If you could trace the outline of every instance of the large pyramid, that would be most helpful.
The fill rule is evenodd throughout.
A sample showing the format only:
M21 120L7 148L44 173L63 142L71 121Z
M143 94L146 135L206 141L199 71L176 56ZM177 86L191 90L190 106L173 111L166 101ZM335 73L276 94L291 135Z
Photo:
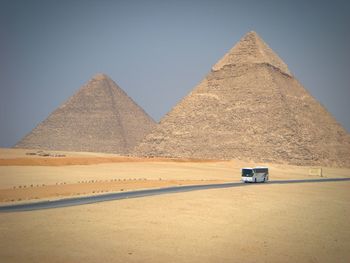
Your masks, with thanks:
M350 137L346 130L341 126L323 106L312 97L294 77L286 65L255 32L249 32L219 61L193 91L181 101L161 120L159 125L150 133L134 151L135 155L221 159L228 159L235 158L260 162L275 162L305 165L350 166Z
M98 74L50 115L19 142L14 146L18 148L29 148L53 150L78 151L101 152L111 153L128 154L144 137L156 124L120 87L107 76L103 74Z

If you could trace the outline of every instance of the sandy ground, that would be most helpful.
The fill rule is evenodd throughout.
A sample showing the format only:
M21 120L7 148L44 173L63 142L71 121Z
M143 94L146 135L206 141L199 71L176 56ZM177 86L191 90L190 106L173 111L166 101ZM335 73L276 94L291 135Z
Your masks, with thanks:
M350 262L350 182L317 183L279 185L253 184L246 187L206 190L106 202L95 204L47 210L15 213L0 213L0 262L7 262ZM78 195L98 194L108 192L127 191L131 189L163 187L172 185L201 184L219 182L240 181L240 167L262 165L236 160L225 162L192 162L188 160L148 160L116 161L120 156L84 153L65 153L66 160L61 165L49 165L38 162L24 165L0 165L0 199L2 204L24 202ZM280 164L264 164L270 166L270 180L312 178L320 178L308 174L310 167L299 167ZM0 149L0 159L45 158L25 155L26 151ZM323 177L349 177L350 169L323 168ZM89 162L84 165L67 162L77 157ZM115 158L109 163L101 163L100 158Z
M157 161L164 162L205 162L218 162L215 160L196 159L184 158L167 158L157 157L147 158L123 156L115 154L103 153L81 152L48 151L36 150L22 149L0 148L0 166L54 166L77 165L85 165L105 163L135 162L153 162Z
M0 148L0 203L13 203L62 198L80 195L90 195L111 192L127 191L134 189L156 188L163 187L185 185L219 183L227 182L231 178L224 174L217 177L213 175L213 171L220 170L220 167L229 171L227 167L220 162L204 160L153 158L136 158L120 156L112 154L92 153L61 152ZM38 156L44 153L50 156Z
M287 179L318 178L318 176L309 176L309 167L301 167L278 164L258 164L236 160L223 162L219 161L154 158L137 158L125 157L111 154L89 153L59 152L46 151L51 155L61 155L65 157L44 157L36 155L27 155L27 153L37 153L37 150L5 149L0 147L0 203L10 203L25 202L71 197L81 195L88 195L112 192L126 191L136 189L154 188L170 186L217 183L240 181L240 168L245 166L266 165L270 167L270 176L271 180ZM350 169L323 168L323 177L349 177Z
M0 189L0 203L6 204L30 202L46 199L50 200L84 195L96 195L108 192L120 192L138 189L145 189L166 187L188 185L194 185L222 183L227 183L227 181L219 180L163 180L127 179L118 179L110 181L102 181L73 184L54 185L36 186L17 189Z
M30 212L0 214L1 239L0 244L0 257L3 262L231 262L350 262L350 207L349 182L330 182L326 183L292 184L288 185L253 185L249 187L209 190L157 196L135 199L114 201L82 206Z

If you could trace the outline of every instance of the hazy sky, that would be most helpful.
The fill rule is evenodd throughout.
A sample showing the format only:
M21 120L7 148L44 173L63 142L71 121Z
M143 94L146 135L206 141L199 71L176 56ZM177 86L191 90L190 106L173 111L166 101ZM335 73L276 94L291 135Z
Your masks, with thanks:
M171 1L131 1L91 1L87 0L63 1L0 0L0 147L11 147L75 92L95 74L99 72L106 73L157 121L165 114L183 97L194 88L216 62L248 31L255 30L288 65L290 69L303 86L326 107L346 129L350 132L350 5L345 1L309 1L303 0L279 1L222 1L218 0L206 1L175 0Z

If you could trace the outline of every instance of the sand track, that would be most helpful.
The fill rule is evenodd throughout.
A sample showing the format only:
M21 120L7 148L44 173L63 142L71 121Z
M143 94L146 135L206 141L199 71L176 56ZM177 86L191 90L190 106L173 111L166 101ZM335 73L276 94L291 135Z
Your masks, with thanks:
M84 195L91 195L109 192L119 192L138 189L143 189L167 187L173 186L194 185L204 184L223 183L229 182L230 181L210 180L157 180L135 179L113 179L115 180L85 181L74 184L41 185L32 185L24 187L22 186L11 189L0 189L0 202L11 202L26 201L42 199L53 199Z

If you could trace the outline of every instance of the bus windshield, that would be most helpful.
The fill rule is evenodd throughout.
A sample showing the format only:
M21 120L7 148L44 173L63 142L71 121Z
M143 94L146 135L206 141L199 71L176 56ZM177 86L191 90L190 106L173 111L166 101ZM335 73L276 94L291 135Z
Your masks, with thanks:
M251 169L242 169L242 176L247 177L252 177L253 175L253 170Z

